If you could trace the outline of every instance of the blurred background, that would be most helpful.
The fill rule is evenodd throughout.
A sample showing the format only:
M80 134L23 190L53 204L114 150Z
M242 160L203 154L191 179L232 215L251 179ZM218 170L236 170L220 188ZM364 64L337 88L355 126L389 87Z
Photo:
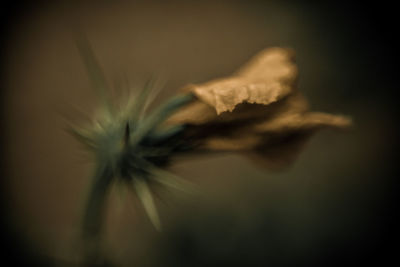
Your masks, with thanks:
M188 83L202 82L230 74L260 50L274 45L295 49L300 74L299 88L309 100L313 110L352 116L355 126L348 132L323 131L314 136L293 166L281 172L273 172L259 168L237 154L179 160L171 167L174 172L200 186L204 194L196 198L174 192L159 192L157 202L165 229L161 234L154 230L134 196L128 192L122 202L118 190L113 190L109 199L104 244L107 257L116 264L131 266L211 266L231 265L252 266L320 265L325 266L352 263L371 262L383 267L396 258L398 246L393 243L396 234L394 214L396 138L395 83L394 7L381 2L367 5L328 3L310 3L306 1L58 1L54 3L35 1L9 5L2 9L1 68L1 140L2 144L1 209L2 261L14 264L64 266L77 264L80 250L78 241L80 218L90 180L91 163L78 144L64 131L68 122L80 123L85 121L79 110L91 116L96 104L96 98L75 44L74 31L77 27L86 33L110 84L115 87L140 86L150 74L161 74L167 78L167 84L156 100L156 105Z

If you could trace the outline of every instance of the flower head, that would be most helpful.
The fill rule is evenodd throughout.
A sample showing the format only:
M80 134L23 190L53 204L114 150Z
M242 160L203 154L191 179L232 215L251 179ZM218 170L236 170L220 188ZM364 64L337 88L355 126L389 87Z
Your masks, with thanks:
M259 161L264 167L282 167L293 161L298 152L309 136L317 130L328 127L341 128L348 127L351 123L349 118L317 112L310 112L307 102L296 88L297 71L292 50L277 48L266 49L257 55L230 77L215 80L199 85L188 85L183 89L183 93L166 102L147 116L142 116L151 85L147 84L138 96L128 105L117 110L106 98L106 83L91 51L84 41L80 47L94 85L100 91L104 105L103 113L89 127L74 129L73 134L92 151L96 161L95 186L104 187L114 178L133 184L151 220L156 227L161 228L149 185L154 182L181 189L189 187L187 183L165 170L171 158L179 154L194 153L201 151L214 152L239 152ZM92 219L88 219L87 229L91 228ZM90 203L88 209L88 218L92 212ZM97 190L91 194L96 196Z
M109 91L106 81L87 40L83 36L79 36L77 43L88 72L91 82L98 93L103 104L97 117L88 125L84 127L73 127L69 130L94 156L95 166L93 186L90 194L84 221L84 235L90 239L98 234L100 222L95 221L100 219L103 206L97 203L103 203L112 180L132 185L136 191L149 217L156 228L160 230L160 223L149 185L156 182L171 187L179 189L190 190L191 186L183 180L164 170L171 157L189 150L188 144L181 138L184 128L182 124L171 126L162 125L169 116L194 99L193 94L182 94L174 97L147 115L145 110L149 100L149 95L154 86L150 80L137 97L132 100L126 105L118 107L112 104L108 95Z

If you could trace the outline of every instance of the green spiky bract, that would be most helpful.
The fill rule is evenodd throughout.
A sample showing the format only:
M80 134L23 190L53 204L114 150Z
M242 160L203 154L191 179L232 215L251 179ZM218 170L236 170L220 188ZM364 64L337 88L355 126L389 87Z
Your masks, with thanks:
M195 97L191 94L178 95L165 102L147 116L143 116L150 90L153 86L150 80L130 105L118 110L112 105L107 94L109 90L101 69L87 40L82 36L78 38L77 45L87 69L92 84L100 96L103 107L100 114L89 127L71 129L72 134L92 152L95 162L95 168L93 182L84 214L82 230L82 236L88 243L86 258L90 261L95 260L99 255L99 237L101 232L105 202L111 183L117 179L124 181L133 186L149 218L156 229L161 230L161 225L151 192L150 183L154 182L177 189L188 188L187 183L165 170L171 156L191 149L180 137L185 127L184 125L177 125L166 127L162 125L173 113L188 103Z

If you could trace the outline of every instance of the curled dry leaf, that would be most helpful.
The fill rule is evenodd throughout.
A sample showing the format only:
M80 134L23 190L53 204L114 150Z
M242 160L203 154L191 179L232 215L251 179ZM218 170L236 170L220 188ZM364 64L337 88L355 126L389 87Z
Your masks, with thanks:
M306 99L296 90L297 68L294 62L294 54L291 50L280 48L270 48L259 53L246 64L230 77L210 81L203 84L186 86L183 90L193 93L196 97L195 101L183 108L170 118L169 123L187 125L186 135L195 143L197 149L208 151L233 151L240 152L259 162L264 166L273 168L285 166L294 160L296 156L309 136L317 130L328 127L335 128L345 128L351 125L351 120L346 117L327 114L319 112L310 112Z

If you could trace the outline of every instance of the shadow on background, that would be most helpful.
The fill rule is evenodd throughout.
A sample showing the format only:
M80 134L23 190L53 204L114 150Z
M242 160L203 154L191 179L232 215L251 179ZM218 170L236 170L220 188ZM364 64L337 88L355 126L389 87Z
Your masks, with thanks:
M310 264L326 266L350 263L372 262L383 267L396 257L394 211L397 129L395 85L394 7L383 3L363 5L310 3L275 1L165 1L101 1L61 2L56 4L23 3L2 9L1 69L2 131L2 226L3 259L14 264L66 265L77 262L77 235L82 204L89 183L90 165L86 163L78 146L65 132L66 119L82 123L79 113L72 110L78 108L89 114L93 111L96 101L74 43L73 28L77 25L86 32L112 86L139 85L150 73L161 73L169 79L166 88L157 99L158 103L187 83L200 82L230 74L250 57L265 47L280 46L293 48L296 52L300 75L299 88L309 99L313 109L352 116L356 125L348 133L324 132L317 135L290 169L276 174L259 169L240 157L233 155L177 162L172 169L203 187L207 197L192 202L168 192L160 193L160 209L167 228L162 234L154 233L138 205L125 203L118 214L116 196L111 196L105 248L116 263L141 266L212 266L231 265L252 266Z

